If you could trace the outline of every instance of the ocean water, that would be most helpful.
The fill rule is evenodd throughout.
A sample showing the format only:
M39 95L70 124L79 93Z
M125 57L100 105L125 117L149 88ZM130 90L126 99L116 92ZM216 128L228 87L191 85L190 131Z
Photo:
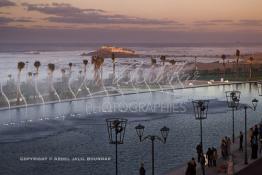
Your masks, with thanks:
M42 65L40 68L40 79L45 79L47 76L47 63L53 63L57 66L54 72L54 77L57 78L61 77L61 68L68 68L68 63L71 62L74 64L74 76L77 76L79 70L83 69L82 62L83 59L88 59L90 64L90 57L86 57L80 56L83 52L87 53L95 50L104 44L76 43L43 43L45 44L36 43L32 44L28 43L16 44L4 43L0 43L0 76L1 82L6 82L10 73L15 80L17 76L17 64L20 60L26 62L25 69L22 71L21 80L25 81L27 77L27 73L35 71L33 64L36 60L40 61ZM258 52L262 52L262 44L258 43L228 43L220 44L216 43L196 44L155 44L143 43L133 44L119 43L117 44L107 44L110 45L119 46L129 48L134 50L139 54L146 55L142 58L134 58L130 59L126 58L117 58L117 68L122 67L126 63L133 63L137 60L140 64L144 63L146 64L150 63L150 57L159 58L159 55L167 55L167 59L173 59L180 61L194 62L194 57L197 56L197 62L212 62L221 61L221 54L234 55L236 49L240 49L242 54L253 54ZM112 74L112 66L111 59L106 59L103 66L105 71L104 78L107 78L111 71ZM89 64L89 70L92 71L92 65ZM31 54L34 52L39 52L39 54Z
M109 145L105 121L108 117L123 117L128 119L128 124L126 130L125 143L119 146L119 168L120 174L130 175L137 174L140 162L145 162L147 174L151 174L151 157L150 142L140 143L133 127L140 123L146 126L145 134L158 134L161 127L166 126L171 129L166 144L156 143L155 162L156 174L164 174L171 169L184 165L195 153L195 147L199 140L199 122L194 119L191 100L196 99L210 99L210 105L208 119L204 121L203 126L205 148L212 146L218 147L222 136L231 136L231 111L227 109L224 91L237 89L242 91L241 103L249 103L253 97L257 97L257 85L248 83L239 85L231 85L186 89L170 91L97 98L71 102L52 104L0 111L0 160L5 163L0 163L0 174L20 175L35 174L43 175L50 174L80 175L84 174L93 175L114 175L114 145ZM28 62L21 76L22 82L27 80L27 72L34 72L33 62L37 60L41 61L39 78L43 80L47 78L47 63L53 63L57 66L53 76L58 79L61 75L61 68L67 68L69 61L73 63L74 76L77 77L78 71L83 69L82 60L86 58L90 60L90 57L81 57L81 53L94 50L101 45L75 44L0 44L0 75L1 83L5 83L10 73L15 80L17 75L17 61ZM220 60L220 54L234 55L236 49L240 49L241 53L250 54L262 51L262 45L256 44L232 44L226 45L212 44L208 45L186 44L177 45L167 44L160 45L148 44L123 44L123 47L127 47L145 55L152 55L156 57L162 54L180 60L194 61L194 56L198 57L198 62L212 62ZM18 159L22 157L39 157L46 157L71 157L106 156L110 157L112 161L78 162L30 161L23 162ZM128 59L124 58L117 58L117 67L124 67L126 63L132 63L136 60L141 64L150 62L150 57ZM256 112L248 111L248 127L261 121L261 103ZM243 111L238 110L236 114L236 133L243 129ZM104 77L107 78L112 71L111 59L106 59L104 66ZM150 105L158 107L152 111L144 108L139 111L134 111L138 104L144 107ZM93 70L93 66L89 64L88 68L90 75ZM113 110L106 107L115 103ZM164 111L160 110L158 105L164 105ZM32 54L31 51L39 51L40 54ZM180 110L173 111L174 106Z
M152 134L160 135L160 129L164 126L171 128L165 145L156 141L155 146L155 173L159 175L167 173L171 169L181 166L186 165L186 162L196 155L195 147L200 142L199 131L199 121L195 119L193 112L191 99L210 99L209 103L208 118L203 121L203 141L205 150L211 146L219 147L221 138L225 136L231 136L232 132L232 112L227 107L225 100L225 91L237 89L241 91L241 104L250 103L252 98L256 97L260 100L257 93L257 88L255 84L243 84L183 89L165 92L158 92L92 99L24 108L0 111L0 159L2 163L0 165L0 174L17 175L15 174L24 175L33 174L44 175L48 174L83 175L111 175L115 174L115 149L114 145L109 144L105 119L113 117L120 117L128 119L124 143L118 147L119 174L124 175L131 175L138 174L140 162L144 162L147 174L151 174L151 146L150 141L140 143L134 127L140 123L145 126L145 135ZM110 161L54 161L50 160L42 161L20 161L24 157L64 157L68 158L79 157L111 157ZM248 128L261 121L261 115L262 111L261 104L259 102L256 113L248 109ZM236 135L244 129L244 110L237 110L235 113L235 131ZM156 108L143 108L147 105L156 106ZM2 125L9 121L17 124ZM110 103L113 107L109 111L107 107ZM143 106L140 110L136 110L139 105ZM44 115L46 119L40 120Z

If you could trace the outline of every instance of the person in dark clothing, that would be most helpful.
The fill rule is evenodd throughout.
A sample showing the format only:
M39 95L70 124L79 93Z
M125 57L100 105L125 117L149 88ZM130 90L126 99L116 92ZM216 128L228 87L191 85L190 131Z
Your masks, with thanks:
M259 135L261 139L262 137L262 123L260 123L259 128Z
M146 171L144 167L144 164L142 162L141 164L139 172L139 175L146 175Z
M186 171L185 175L192 175L193 171L193 167L191 162L188 162Z
M211 148L208 148L208 150L206 154L207 155L208 163L208 167L212 167L213 151L212 152Z
M262 149L262 123L260 123L259 126L259 139L260 147L259 152L261 155Z
M252 149L251 159L257 159L258 155L257 156L258 152L258 141L256 137L254 135L252 138L251 150Z
M217 149L213 147L212 149L213 155L213 166L216 167L216 162L218 158Z
M200 144L202 143L198 144L196 148L198 157L198 162L200 162L200 157L203 152L202 145Z
M258 131L258 127L259 126L255 125L254 133L253 134L256 138L257 139L258 139L259 129Z
M221 154L224 160L226 160L227 156L226 154L227 150L226 152L227 148L226 143L224 139L222 139L220 147L221 151Z
M240 130L240 134L239 145L239 151L243 152L243 134Z
M192 170L192 174L190 175L196 175L196 166L197 166L195 161L194 156L191 161Z
M205 165L206 161L204 156L203 153L202 153L200 157L200 162L201 166L202 174L205 175Z

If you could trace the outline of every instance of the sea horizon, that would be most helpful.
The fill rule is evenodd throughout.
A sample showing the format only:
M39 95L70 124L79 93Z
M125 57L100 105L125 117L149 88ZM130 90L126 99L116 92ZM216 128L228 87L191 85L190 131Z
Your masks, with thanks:
M186 47L197 47L195 48L204 47L226 47L224 48L233 47L253 47L262 46L262 42L184 42L172 43L166 42L168 43L160 42L106 42L0 42L0 52L15 52L44 51L61 51L65 50L76 51L83 50L87 48L91 48L96 49L99 47L106 45L107 46L114 46L118 47L137 48L142 47L149 48L153 48L157 47L161 48L170 47L179 47L177 48Z

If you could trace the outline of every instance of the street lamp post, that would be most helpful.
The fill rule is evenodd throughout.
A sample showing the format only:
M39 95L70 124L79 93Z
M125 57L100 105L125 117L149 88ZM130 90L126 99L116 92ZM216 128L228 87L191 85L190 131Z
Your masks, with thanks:
M234 126L234 112L237 108L239 104L240 98L240 96L241 92L239 91L226 91L225 94L226 92L226 96L228 107L232 109L232 140L234 144L235 140L235 133L234 129L235 131Z
M207 100L194 100L196 101L192 101L194 110L195 118L195 119L200 121L200 141L201 147L203 150L203 142L202 125L202 120L207 119L208 103L210 102Z
M251 109L251 110L255 111L257 106L258 101L257 99L253 99L252 102L252 106L246 104L244 105L245 115L245 149L244 158L245 162L243 163L248 164L248 160L247 149L247 109Z
M118 144L123 144L124 137L125 133L126 123L127 125L127 119L117 118L109 118L111 119L106 119L108 133L109 139L109 143L111 144L115 144L115 150L116 148L115 154L116 160L116 175L118 175L118 154L117 156L118 150ZM114 134L116 135L113 135Z
M154 135L148 135L144 137L143 138L144 128L146 128L142 125L140 124L135 127L135 128L140 141L141 142L146 140L150 140L152 144L152 175L154 175L154 144L155 140L159 140L161 142L165 144L168 136L169 130L169 128L168 128L164 126L164 127L160 129L161 135L163 137L161 137Z

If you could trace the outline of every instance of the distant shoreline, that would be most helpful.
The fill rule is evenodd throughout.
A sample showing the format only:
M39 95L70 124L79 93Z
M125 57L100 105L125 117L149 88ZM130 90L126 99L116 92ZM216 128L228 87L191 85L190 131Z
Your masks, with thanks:
M3 52L19 52L38 51L42 52L47 51L81 51L85 50L89 48L95 49L102 46L103 45L113 45L117 47L140 48L138 47L151 48L156 48L175 47L179 48L183 47L187 47L189 48L194 47L199 48L203 47L226 48L235 47L233 48L246 47L252 47L261 46L262 48L262 42L228 42L222 43L224 42L216 42L194 43L153 43L141 42L133 43L117 42L119 43L101 42L94 43L86 42L78 42L80 43L72 42L43 42L35 43L25 42L27 43L21 42L1 42L0 45L0 53Z

